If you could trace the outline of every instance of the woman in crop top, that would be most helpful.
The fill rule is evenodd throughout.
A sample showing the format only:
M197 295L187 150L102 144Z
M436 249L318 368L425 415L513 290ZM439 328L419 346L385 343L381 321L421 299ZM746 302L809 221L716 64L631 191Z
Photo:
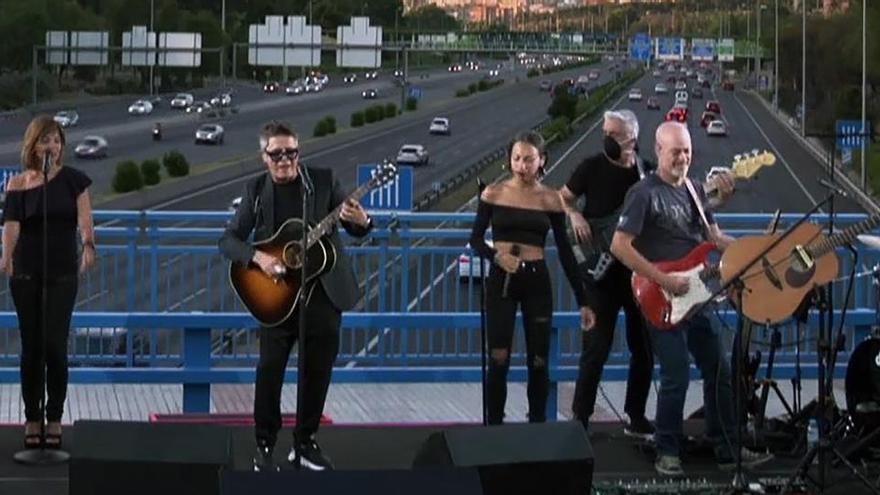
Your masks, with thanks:
M482 193L470 241L472 248L482 257L494 260L487 282L486 299L487 336L490 352L487 386L488 424L502 424L507 392L506 382L518 303L523 314L527 355L529 422L544 422L549 388L548 357L553 308L551 280L544 259L544 249L547 233L552 227L561 263L579 305L584 329L592 328L594 315L588 304L585 286L581 278L565 228L565 215L557 193L539 182L546 157L543 138L538 133L528 132L516 136L509 149L511 178L489 186ZM485 243L484 233L491 224L493 230L494 248Z
M65 140L63 129L48 115L41 115L32 120L25 132L21 156L24 172L11 178L8 184L3 215L2 255L0 267L10 278L10 289L18 317L21 339L20 367L22 396L25 406L25 448L61 448L61 422L68 381L67 345L70 323L78 286L77 274L91 267L95 261L94 229L88 187L92 182L85 174L73 168L62 166ZM47 238L43 237L43 194L47 194L48 213ZM42 165L47 152L50 156L48 182L44 185ZM44 273L42 262L44 241L49 246L48 271ZM43 393L44 375L47 395L44 419L40 406ZM42 346L42 317L46 318L46 346ZM47 305L42 296L43 278L47 283ZM77 227L82 241L82 257L77 240ZM41 424L46 419L45 437L41 437ZM45 347L45 375L41 367Z

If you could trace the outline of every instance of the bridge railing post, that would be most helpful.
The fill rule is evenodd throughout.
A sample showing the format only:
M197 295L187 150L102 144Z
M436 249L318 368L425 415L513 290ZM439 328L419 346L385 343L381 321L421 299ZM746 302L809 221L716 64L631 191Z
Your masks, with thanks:
M184 328L184 347L183 351L184 363L183 367L185 374L183 385L183 413L210 413L210 404L211 386L210 382L192 378L189 373L198 374L195 376L207 376L206 372L211 369L211 328Z

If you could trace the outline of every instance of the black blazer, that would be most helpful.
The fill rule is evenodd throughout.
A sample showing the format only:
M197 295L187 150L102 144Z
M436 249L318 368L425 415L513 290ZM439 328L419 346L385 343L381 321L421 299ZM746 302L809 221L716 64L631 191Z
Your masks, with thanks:
M248 264L252 259L256 249L247 242L252 231L255 242L270 238L274 233L275 218L274 213L274 191L272 179L267 172L246 182L241 203L218 242L220 252L229 260ZM337 228L328 237L338 253L337 262L331 270L320 277L319 280L333 305L340 311L348 310L354 307L361 295L350 260L345 252ZM309 218L311 224L315 224L326 216L347 198L343 192L340 184L330 169L309 168L308 172L314 186L314 193L309 202ZM366 227L342 221L342 226L351 236L362 237L368 234L372 228L372 222Z

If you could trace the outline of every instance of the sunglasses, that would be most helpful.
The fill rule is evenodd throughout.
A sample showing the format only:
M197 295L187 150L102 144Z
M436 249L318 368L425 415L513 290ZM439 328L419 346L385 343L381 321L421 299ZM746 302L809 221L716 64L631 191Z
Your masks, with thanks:
M299 155L299 148L278 148L280 149L268 150L263 150L273 163L278 163L282 161L286 158L291 161L295 161Z

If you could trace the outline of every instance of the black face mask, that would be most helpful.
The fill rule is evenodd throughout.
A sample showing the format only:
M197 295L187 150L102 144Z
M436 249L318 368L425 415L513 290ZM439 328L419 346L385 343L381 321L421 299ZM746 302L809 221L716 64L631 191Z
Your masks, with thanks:
M613 137L609 135L605 135L603 142L604 152L609 159L613 161L617 161L621 158L622 150L620 145Z

